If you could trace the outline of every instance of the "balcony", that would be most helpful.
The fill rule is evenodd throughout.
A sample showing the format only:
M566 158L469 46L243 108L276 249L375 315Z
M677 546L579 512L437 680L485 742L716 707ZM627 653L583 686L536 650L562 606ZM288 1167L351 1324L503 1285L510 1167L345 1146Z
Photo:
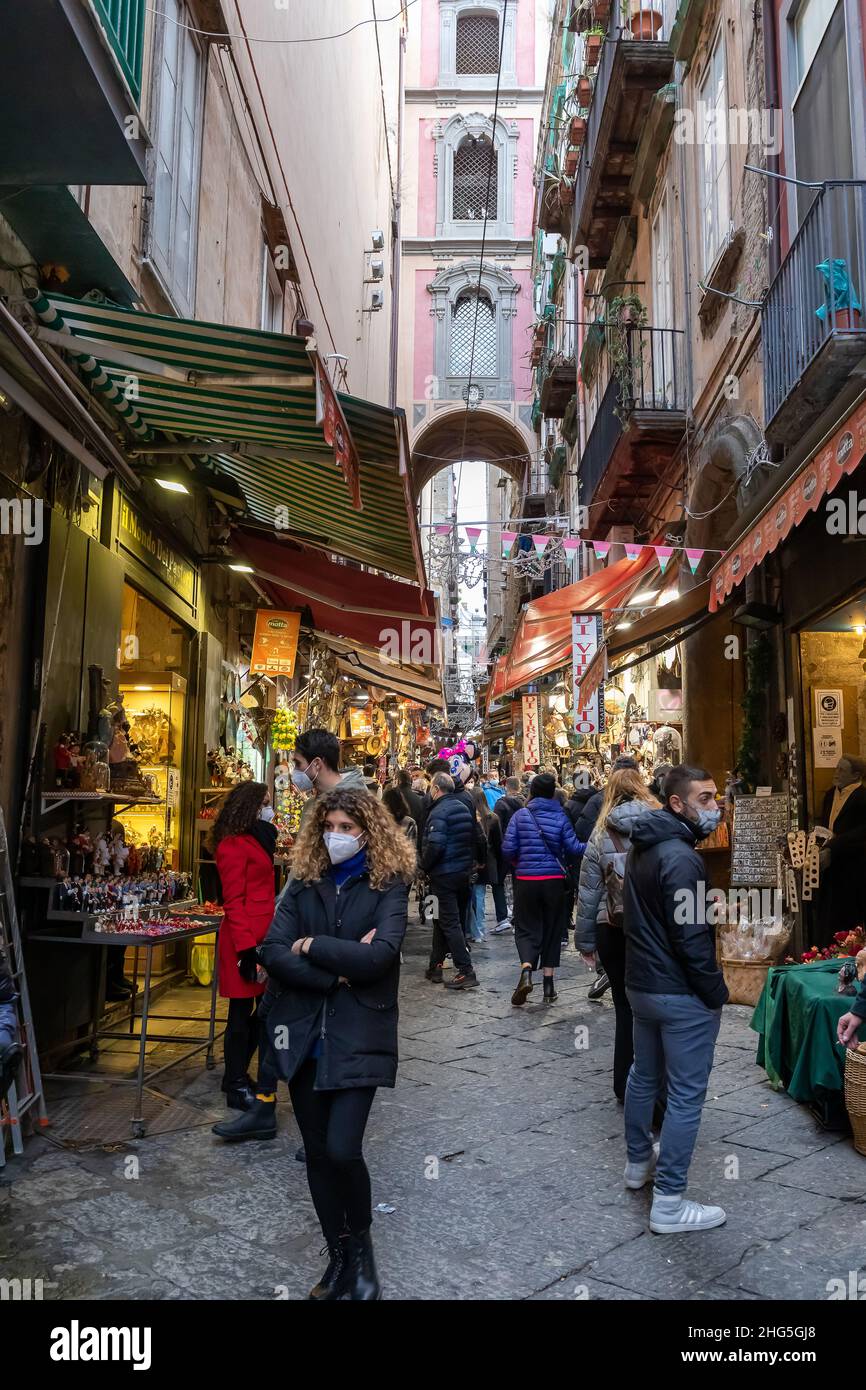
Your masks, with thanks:
M675 57L669 41L677 10L676 0L641 0L633 5L630 25L624 27L619 5L613 6L597 73L576 180L570 246L587 246L590 268L605 268L619 220L631 212L636 155L656 92L671 81Z
M814 198L763 303L762 320L766 436L769 443L782 446L794 444L829 405L866 352L866 324L861 306L866 286L866 181L837 181L824 184L814 192Z
M547 419L561 419L571 399L575 394L577 385L576 362L574 356L568 356L558 353L552 353L543 360L539 376L540 384L540 401L542 416Z
M594 406L594 416L579 465L580 499L582 505L610 501L618 523L639 522L643 508L684 435L686 425L687 385L685 371L685 336L680 330L635 327L607 329L605 344L599 349L593 381L587 384L590 412Z
M4 7L4 79L0 93L0 124L3 130L3 147L0 156L0 186L18 186L86 184L145 185L145 140L137 112L142 73L146 0L29 0Z

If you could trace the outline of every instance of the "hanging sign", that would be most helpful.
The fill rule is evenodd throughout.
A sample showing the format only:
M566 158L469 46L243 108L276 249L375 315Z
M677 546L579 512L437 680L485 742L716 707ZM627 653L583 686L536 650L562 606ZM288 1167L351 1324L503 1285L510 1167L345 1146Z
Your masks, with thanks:
M337 396L326 373L320 362L316 359L316 423L322 427L325 442L333 449L335 460L348 486L353 506L357 510L362 510L360 486L360 461L347 423Z
M843 709L844 711L843 694L842 689L815 689L815 727L823 729L833 728L840 729L844 728Z
M524 764L525 768L538 767L541 761L540 750L540 738L538 716L538 695L527 695L522 698Z
M250 674L262 673L270 675L284 675L289 677L293 676L298 644L301 614L297 611L280 611L271 609L257 610L250 668Z
M601 646L603 634L602 615L598 613L572 615L572 626L573 682L575 694L574 731L585 736L597 735L604 731L604 687L602 679L597 680L590 694L585 694L582 683Z

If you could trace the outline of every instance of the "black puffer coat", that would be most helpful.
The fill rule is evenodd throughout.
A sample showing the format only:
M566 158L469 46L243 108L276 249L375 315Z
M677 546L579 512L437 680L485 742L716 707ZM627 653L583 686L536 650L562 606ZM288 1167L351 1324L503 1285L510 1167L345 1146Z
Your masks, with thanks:
M377 1086L394 1087L396 1075L400 947L407 927L408 888L401 880L374 891L366 870L346 880L339 891L330 875L317 882L291 881L280 898L273 922L258 954L272 981L264 1004L265 1024L281 1075L289 1081L307 1057L318 1033L322 1046L316 1081L316 1090ZM292 942L305 936L314 938L307 955L291 954ZM360 940L374 927L377 933L369 945ZM348 985L337 984L341 975L349 981Z
M716 959L714 928L707 924L701 906L710 887L703 858L695 849L696 837L686 822L666 809L650 810L631 823L631 849L626 864L623 891L624 934L627 941L625 983L629 990L654 994L695 994L710 1010L721 1008L728 1000L728 991Z
M470 873L476 862L476 819L473 803L471 812L457 793L445 793L434 802L425 822L420 858L421 864L426 873L431 876Z

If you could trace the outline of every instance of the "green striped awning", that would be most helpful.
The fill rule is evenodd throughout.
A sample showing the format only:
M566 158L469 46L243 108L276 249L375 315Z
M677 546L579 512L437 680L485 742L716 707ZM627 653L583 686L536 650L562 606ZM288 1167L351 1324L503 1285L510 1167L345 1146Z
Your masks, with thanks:
M30 290L28 297L41 325L37 336L71 353L84 380L117 415L130 436L130 447L144 454L172 442L187 446L190 457L206 457L241 485L252 520L396 575L424 582L414 505L405 464L405 420L402 413L345 395L338 396L360 460L361 511L354 509L350 492L316 418L315 355L308 352L305 339L289 335L175 318Z

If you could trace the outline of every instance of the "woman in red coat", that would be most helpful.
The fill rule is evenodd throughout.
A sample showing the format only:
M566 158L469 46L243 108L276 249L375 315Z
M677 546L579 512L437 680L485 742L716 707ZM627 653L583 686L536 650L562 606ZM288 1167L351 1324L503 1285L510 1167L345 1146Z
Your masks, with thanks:
M250 1079L247 1068L259 1044L260 1035L257 1002L265 987L258 979L259 968L256 949L265 936L273 918L275 902L274 857L276 834L265 784L248 782L239 784L228 794L212 829L211 840L221 884L224 915L219 935L219 993L230 1001L224 1038L225 1074L222 1085L230 1108L248 1111L254 1106L257 1089L271 1095L276 1090L276 1080L260 1050L258 1087Z

